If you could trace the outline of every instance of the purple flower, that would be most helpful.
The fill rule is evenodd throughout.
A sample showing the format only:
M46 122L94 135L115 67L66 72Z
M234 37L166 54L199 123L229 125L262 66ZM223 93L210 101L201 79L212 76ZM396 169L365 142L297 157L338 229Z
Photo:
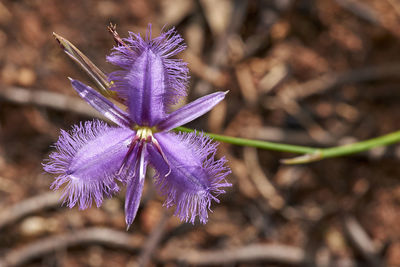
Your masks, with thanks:
M183 221L194 222L197 215L202 223L206 223L212 199L218 203L217 195L224 192L223 187L232 186L224 180L230 170L225 165L225 158L214 160L217 145L203 134L170 132L174 128L187 123L207 112L224 99L226 92L217 92L203 97L175 111L170 112L171 106L185 96L188 71L186 64L180 60L170 58L185 48L182 38L172 29L152 40L150 27L144 39L138 34L130 33L128 38L120 40L107 60L122 69L109 74L109 79L113 85L111 89L117 92L127 108L126 113L92 88L76 80L71 80L72 86L83 99L118 126L113 128L98 120L76 124L70 132L62 131L59 139L55 144L56 151L51 153L48 160L44 165L45 171L58 175L52 185L53 190L65 185L63 199L70 208L77 204L81 210L90 207L94 199L97 206L101 206L104 196L109 197L119 190L118 181L127 186L125 205L126 222L129 228L135 218L140 202L147 165L152 166L155 170L154 182L160 193L166 197L165 206L176 206L175 214Z

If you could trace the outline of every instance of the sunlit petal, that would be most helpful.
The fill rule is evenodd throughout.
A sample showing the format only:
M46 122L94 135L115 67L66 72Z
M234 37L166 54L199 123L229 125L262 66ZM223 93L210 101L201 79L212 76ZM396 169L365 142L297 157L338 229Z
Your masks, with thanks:
M193 223L197 215L202 223L207 222L211 201L214 200L218 202L217 195L224 192L223 188L231 185L225 181L225 176L229 173L229 169L225 165L226 160L223 158L219 160L214 159L217 144L210 142L210 139L202 135L198 136L194 133L177 135L170 133L159 133L154 136L158 141L170 164L169 166L154 147L149 146L149 157L150 163L157 171L155 182L161 193L167 197L165 204L168 207L176 204L176 209L175 213L181 220L188 221Z
M196 100L169 114L167 118L160 122L156 127L161 131L168 131L174 128L185 124L201 116L211 110L217 104L225 98L226 92L218 92L211 94L207 95Z
M155 39L151 39L151 28L149 27L145 40L138 34L130 33L130 37L123 39L124 45L115 47L113 53L107 57L107 60L123 69L110 74L109 79L115 83L112 89L116 90L126 100L126 104L133 120L139 125L153 126L165 117L170 106L180 100L182 96L186 95L186 86L188 75L188 70L185 63L177 59L168 58L183 50L185 46L181 44L182 38L172 30L162 34Z
M133 124L129 118L129 115L123 111L102 95L92 88L76 80L70 79L73 87L84 100L106 117L118 125L124 127L129 127Z
M136 216L138 210L143 189L144 182L146 173L147 162L146 157L147 151L146 147L146 143L143 142L136 145L139 147L135 158L134 169L134 173L133 177L129 177L125 201L125 217L128 228L132 223Z
M101 205L104 195L108 196L119 190L115 181L117 172L120 166L121 162L128 150L128 145L130 140L135 133L128 129L110 127L100 121L89 121L75 126L71 132L62 131L58 141L55 145L57 151L50 154L49 159L44 165L45 171L59 175L53 183L52 188L56 190L65 184L63 197L68 206L71 207L78 205L81 210L91 206L92 200L95 200L97 207Z

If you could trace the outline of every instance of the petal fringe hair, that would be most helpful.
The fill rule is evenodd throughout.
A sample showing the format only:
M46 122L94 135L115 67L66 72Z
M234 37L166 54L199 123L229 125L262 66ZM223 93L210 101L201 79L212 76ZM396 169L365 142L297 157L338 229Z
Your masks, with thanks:
M184 185L176 183L176 180L157 172L155 176L155 184L161 195L167 196L164 205L168 208L176 204L175 215L183 221L194 223L197 215L201 223L206 223L208 219L208 211L211 211L210 207L212 199L219 204L217 196L226 192L221 188L231 186L231 184L225 181L225 177L231 172L229 168L225 166L227 161L224 157L215 161L215 155L218 144L212 141L212 139L202 133L198 135L194 132L192 133L180 133L176 135L180 141L192 150L196 158L200 159L201 165L197 167L201 169L202 176L207 178L206 185L200 190L188 190ZM185 168L188 166L173 166L173 168Z
M162 33L157 37L153 39L151 25L149 25L144 39L138 34L129 32L129 37L122 39L128 46L117 46L113 48L113 52L106 58L109 62L124 69L114 72L109 75L109 80L116 82L114 88L120 93L123 98L127 98L128 91L131 87L126 79L120 79L128 76L128 72L135 66L135 61L146 49L150 49L154 54L161 58L164 66L165 76L165 85L167 89L167 93L165 96L165 103L172 105L178 103L181 99L187 95L186 88L189 78L187 64L180 59L175 59L169 58L176 55L187 47L183 42L183 38L176 32L174 28Z
M72 177L69 169L72 161L80 149L89 142L109 131L111 127L109 127L106 123L98 120L87 121L78 125L74 125L72 130L68 132L62 130L58 140L55 144L56 151L51 153L48 160L43 165L45 172L59 175L51 185L51 189L56 190L60 188L63 184L66 184L63 191L62 198L64 204L71 208L78 204L79 209L85 209L91 206L93 199L98 207L102 204L104 194L108 198L114 193L119 191L119 188L115 181L115 175L104 172L101 175L103 179L96 179L84 180Z

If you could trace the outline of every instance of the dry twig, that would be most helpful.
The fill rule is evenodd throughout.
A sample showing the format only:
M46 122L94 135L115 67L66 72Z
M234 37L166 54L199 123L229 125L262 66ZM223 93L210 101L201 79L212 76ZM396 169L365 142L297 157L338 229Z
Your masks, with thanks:
M158 224L157 224L149 237L143 247L143 249L139 257L139 266L148 266L149 263L151 259L152 255L161 241L166 229L167 223L170 216L168 212L169 211L163 210L163 214Z
M205 63L194 53L188 48L182 55L183 60L189 63L191 72L192 72L199 77L205 81L209 82L214 86L219 88L223 88L227 86L228 81L228 77L226 73L224 73L217 68L212 66L209 66Z
M18 87L11 87L7 88L1 88L0 93L0 99L19 104L35 105L44 107L51 108L63 111L71 111L85 116L96 117L100 117L100 114L90 107L86 102L81 99L77 97L73 97L58 93L51 92L40 90L30 90Z
M355 15L373 24L378 25L380 24L378 15L377 14L373 8L372 8L363 1L351 0L336 0L337 3L343 8L351 12Z
M273 103L275 101L276 105L279 105L284 102L279 99L286 99L288 98L295 101L301 100L315 94L319 94L331 89L348 84L377 80L392 77L398 77L398 73L400 73L400 63L392 63L388 64L375 66L362 68L340 73L329 73L308 81L302 84L300 84L294 87L291 86L282 90L279 94L277 99L269 102Z
M0 229L17 221L26 216L37 212L43 210L59 206L60 204L60 193L50 192L43 194L22 201L8 208L3 209L0 213Z
M400 70L400 63L393 63L384 65L363 68L341 73L328 73L317 78L295 86L289 86L279 92L277 96L268 98L264 103L264 107L269 109L282 108L288 113L297 118L308 130L310 135L317 141L331 143L333 139L329 132L324 130L310 115L302 111L299 101L312 95L320 94L334 88L348 84L381 79L391 77L397 77Z
M378 256L378 252L373 243L365 231L356 219L355 217L351 216L346 216L343 221L344 226L346 234L357 251L366 259L370 266L377 267L385 266Z
M285 202L284 198L282 197L274 186L269 180L261 168L258 157L256 148L245 147L244 152L244 160L248 170L249 170L249 175L255 185L255 187L264 198L266 199L269 206L276 210L280 210L284 206Z
M290 265L301 265L305 260L305 252L300 248L290 246L274 244L252 244L244 247L209 251L185 250L176 249L163 251L160 256L160 260L165 261L177 261L185 264L198 265L212 265L231 264L243 262L260 261L267 262L271 262Z
M10 252L6 254L2 260L0 260L0 267L9 267L22 265L32 260L55 251L75 246L87 244L99 244L111 247L123 249L129 251L136 251L141 247L142 240L136 239L127 233L110 229L94 227L82 230L75 231L71 233L62 234L42 239Z

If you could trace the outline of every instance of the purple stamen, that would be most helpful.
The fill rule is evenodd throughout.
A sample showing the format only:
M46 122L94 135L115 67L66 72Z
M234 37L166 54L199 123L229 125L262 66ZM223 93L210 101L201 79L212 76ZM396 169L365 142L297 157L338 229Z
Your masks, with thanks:
M157 151L161 156L164 161L167 165L169 169L168 168L168 172L165 175L165 177L169 176L171 174L172 170L171 166L165 154L159 144L157 140L158 139L152 138L152 143L155 147Z
M131 157L136 145L139 140L139 137L137 136L135 136L132 141L129 145L129 147L128 151L125 156L119 169L116 175L119 176L122 174L123 170L126 170L125 165L126 167L126 164Z

